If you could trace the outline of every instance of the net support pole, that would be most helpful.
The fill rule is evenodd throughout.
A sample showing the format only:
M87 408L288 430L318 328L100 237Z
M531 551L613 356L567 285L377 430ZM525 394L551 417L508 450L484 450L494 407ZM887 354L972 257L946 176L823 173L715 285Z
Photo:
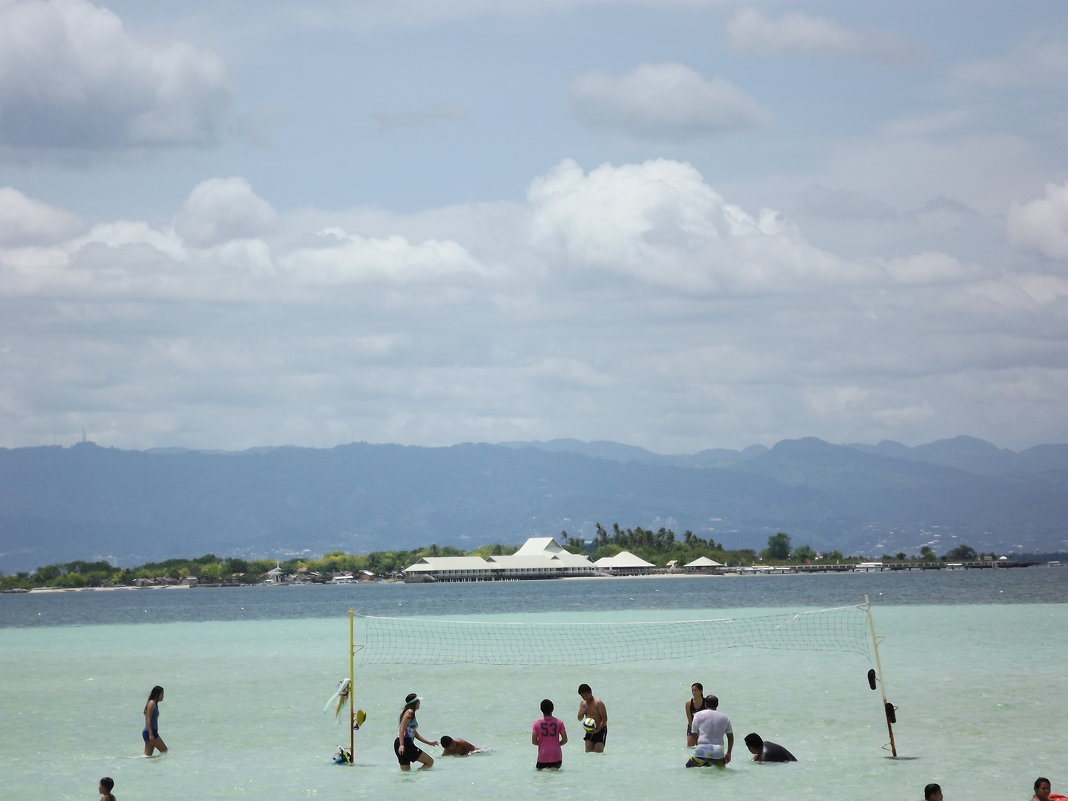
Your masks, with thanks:
M876 635L869 597L865 594L865 609L872 641L874 659L878 678L878 685L880 689L884 713L885 714L889 737L889 744L892 756L896 758L897 753L893 729L893 724L895 720L894 707L887 699L883 674L878 646L881 638Z
M354 610L350 609L348 613L349 625L349 700L348 706L349 716L349 732L350 746L349 751L353 765L355 762L354 740L355 722L355 704L354 659Z

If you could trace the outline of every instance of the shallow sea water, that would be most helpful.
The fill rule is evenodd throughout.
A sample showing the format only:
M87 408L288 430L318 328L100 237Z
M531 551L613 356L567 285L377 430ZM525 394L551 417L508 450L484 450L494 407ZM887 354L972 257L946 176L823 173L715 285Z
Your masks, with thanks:
M0 629L1 765L6 793L18 798L94 799L98 777L111 775L119 799L335 799L378 796L423 799L571 798L640 800L708 793L720 799L918 799L926 782L940 781L948 798L1028 799L1035 775L1051 776L1055 793L1068 787L1062 720L1068 719L1068 607L1060 601L1068 572L1035 569L1001 577L906 576L818 577L515 583L523 586L376 587L63 594L57 598L0 598L8 626ZM602 622L762 615L837 605L842 590L855 589L853 603L871 591L888 698L897 706L896 741L902 760L890 760L880 695L867 687L868 660L855 654L732 649L691 660L630 662L592 667L371 665L357 669L356 702L369 716L356 736L356 766L329 765L334 749L349 737L322 708L347 669L349 606L404 615L457 612L457 599L468 599L471 617L516 620ZM695 680L718 694L737 734L736 761L726 770L686 769L683 705ZM461 736L490 751L462 759L440 758L432 771L400 773L391 749L403 696L413 690L424 696L419 729L426 737ZM552 698L570 730L563 771L538 773L528 731L543 697ZM589 682L608 707L610 732L605 754L584 754L576 714L578 683ZM149 688L158 682L166 687L159 730L173 751L160 759L140 755L141 710ZM801 761L788 765L757 765L747 760L741 737L753 730L788 747ZM58 625L56 621L96 620L103 600L114 616L187 617L173 622ZM277 604L289 611L337 609L330 617L265 617L264 608ZM663 594L684 599L727 595L736 606L665 604ZM905 586L928 588L931 604L912 588L907 605L878 602ZM1049 603L1004 602L1032 593L1037 581ZM946 592L962 590L970 604L945 604ZM255 610L248 619L213 619L239 615L243 606ZM574 611L571 598L584 599L586 611ZM555 593L563 611L548 611ZM986 604L973 602L985 592L994 593ZM791 594L806 603L782 603Z

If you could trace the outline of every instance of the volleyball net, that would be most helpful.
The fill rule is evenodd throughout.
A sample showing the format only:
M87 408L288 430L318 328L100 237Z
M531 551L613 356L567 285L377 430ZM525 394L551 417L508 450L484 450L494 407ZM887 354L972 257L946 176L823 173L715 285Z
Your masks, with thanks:
M868 603L857 605L794 613L710 619L619 622L506 622L419 618L397 618L356 614L359 664L412 664L435 665L465 663L492 665L583 665L702 658L715 651L736 648L857 653L872 661L872 642L868 628Z

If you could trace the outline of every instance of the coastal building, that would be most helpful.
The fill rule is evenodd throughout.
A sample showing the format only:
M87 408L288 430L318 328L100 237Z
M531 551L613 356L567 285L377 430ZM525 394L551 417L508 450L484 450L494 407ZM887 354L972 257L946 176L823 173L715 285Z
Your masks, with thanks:
M566 550L551 537L529 538L515 554L492 556L487 559L475 556L445 557L423 557L403 571L405 583L429 582L527 580L590 576L595 575L598 571L587 556L574 554Z
M281 569L279 564L276 562L276 566L267 571L264 583L270 585L277 585L285 583L286 577L285 572Z
M655 565L639 557L628 551L623 551L614 556L601 558L594 563L596 567L614 576L633 575L645 575L655 570Z
M690 573L709 573L716 572L717 569L723 566L723 564L704 556L702 556L684 565L685 570Z

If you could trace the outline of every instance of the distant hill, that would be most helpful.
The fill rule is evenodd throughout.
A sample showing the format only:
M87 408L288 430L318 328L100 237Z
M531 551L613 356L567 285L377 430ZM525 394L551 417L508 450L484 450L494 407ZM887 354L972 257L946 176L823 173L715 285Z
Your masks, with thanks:
M517 544L530 535L591 535L595 524L667 528L713 538L730 548L764 548L770 535L785 530L795 543L852 554L915 553L926 543L941 553L963 542L981 551L1062 552L1068 533L1068 445L1047 445L1013 453L973 438L962 437L913 448L886 441L875 446L835 445L816 439L788 440L769 448L717 449L690 455L662 455L617 443L562 440L545 443L465 444L442 448L355 444L328 449L264 448L238 452L180 450L123 451L82 443L73 447L0 449L0 571L10 573L64 561L110 559L124 566L157 559L213 553L222 556L269 557L340 550L361 553L438 544L470 549L492 543Z

